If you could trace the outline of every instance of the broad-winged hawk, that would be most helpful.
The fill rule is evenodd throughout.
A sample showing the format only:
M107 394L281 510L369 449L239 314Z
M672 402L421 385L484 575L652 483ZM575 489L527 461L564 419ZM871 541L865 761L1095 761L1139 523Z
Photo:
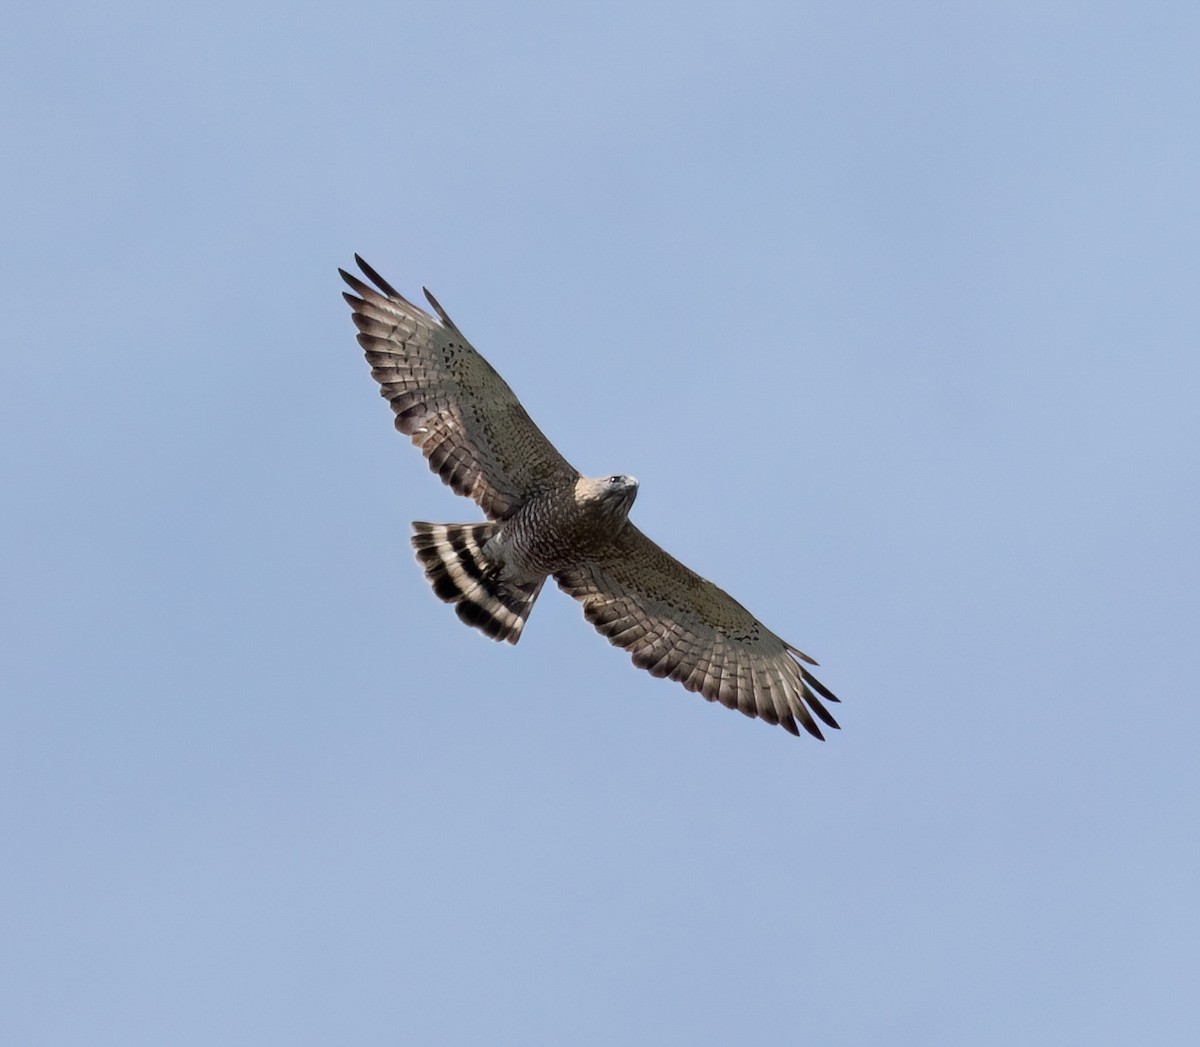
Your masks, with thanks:
M820 700L839 701L805 666L814 661L775 635L724 591L687 568L643 534L627 518L639 485L630 475L585 478L566 461L532 421L507 384L472 346L429 292L424 292L436 316L408 302L356 255L358 265L375 287L340 269L354 294L345 293L374 377L395 413L395 427L412 439L448 486L479 503L489 522L465 524L413 523L412 545L437 596L454 605L460 619L495 639L516 643L547 576L582 604L585 617L612 643L630 651L634 664L720 703L798 734L797 722L818 739L823 737L814 717L832 729L839 726Z

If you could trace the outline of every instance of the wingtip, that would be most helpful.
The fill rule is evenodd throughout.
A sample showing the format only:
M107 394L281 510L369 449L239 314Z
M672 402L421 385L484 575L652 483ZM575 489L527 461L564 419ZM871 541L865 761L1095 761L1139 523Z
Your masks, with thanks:
M367 262L356 252L354 256L356 263L360 269L377 288L389 297L403 301L403 297Z
M820 665L817 661L793 646L785 643L784 645L791 654L800 660L808 664L815 666Z
M840 704L840 700L836 695L811 673L807 670L801 667L801 674L803 681L825 699Z
M820 729L810 717L807 717L802 720L802 724L808 734L820 741L826 740Z
M376 274L374 269L370 265L359 253L355 252L354 259L356 264L362 272L373 279Z
M423 293L428 302L445 326L453 330L458 331L457 326L443 308L431 292L426 287L422 287Z

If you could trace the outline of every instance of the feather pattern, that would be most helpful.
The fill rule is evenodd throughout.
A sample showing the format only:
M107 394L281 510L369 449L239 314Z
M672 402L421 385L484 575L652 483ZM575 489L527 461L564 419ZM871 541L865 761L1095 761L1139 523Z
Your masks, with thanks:
M817 738L824 737L816 720L833 729L839 726L820 700L839 700L800 663L813 661L780 639L732 597L676 560L630 523L620 533L606 556L554 573L559 587L582 603L586 619L615 645L628 650L635 665L655 675L675 679L690 691L797 734L799 725Z
M544 579L525 583L506 581L501 577L500 566L488 557L485 547L497 530L496 524L438 524L415 522L411 543L436 595L445 602L453 604L460 619L493 639L515 644L519 639L530 612L541 590Z
M463 336L431 294L427 296L439 319L409 302L356 255L363 273L377 286L372 287L347 271L338 270L355 294L346 293L362 347L383 396L392 404L396 428L413 439L433 468L453 490L476 501L491 520L504 518L536 492L574 481L579 475L534 424L508 385Z

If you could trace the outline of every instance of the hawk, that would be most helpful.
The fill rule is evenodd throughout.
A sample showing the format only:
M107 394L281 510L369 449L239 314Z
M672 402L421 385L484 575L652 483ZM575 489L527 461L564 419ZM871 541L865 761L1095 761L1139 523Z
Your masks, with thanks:
M459 619L494 639L516 644L546 579L552 577L559 587L582 604L585 618L613 644L628 650L635 665L658 677L668 677L706 698L799 734L797 722L818 739L824 738L816 720L833 729L839 726L821 701L839 701L806 667L817 663L766 628L732 597L676 560L645 535L627 518L639 487L633 476L584 477L571 466L536 426L504 380L472 346L430 292L424 291L435 316L406 300L356 254L358 266L374 287L342 269L338 271L354 293L344 293L372 374L395 414L395 427L421 449L432 469L457 493L473 499L486 514L487 522L457 524L413 523L412 546L436 595L454 606Z

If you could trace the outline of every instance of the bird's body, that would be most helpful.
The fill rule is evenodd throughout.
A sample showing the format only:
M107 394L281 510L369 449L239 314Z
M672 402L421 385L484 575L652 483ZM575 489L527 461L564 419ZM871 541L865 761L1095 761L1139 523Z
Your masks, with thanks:
M346 294L372 372L395 413L395 427L412 438L447 485L481 505L489 521L472 524L415 523L412 544L436 595L455 606L460 619L495 639L516 643L547 577L583 604L585 617L614 644L629 649L635 664L658 676L668 676L703 696L798 733L796 721L820 739L814 716L830 727L838 726L820 700L838 701L801 663L813 661L780 639L726 593L681 564L640 532L627 518L638 489L637 480L622 474L589 479L570 466L530 419L507 384L467 341L433 297L426 292L437 318L407 301L360 259L356 261L378 290L341 271L355 294Z
M567 568L584 559L601 558L628 521L628 514L636 496L638 485L636 479L624 475L604 478L579 477L573 484L560 486L534 495L522 506L505 527L512 552L531 566L548 574Z
M547 577L583 562L606 558L628 521L628 513L637 492L637 481L626 476L597 479L582 477L534 492L503 521L483 524L445 525L415 522L414 547L437 594L455 605L461 618L496 639L517 643L536 596Z

